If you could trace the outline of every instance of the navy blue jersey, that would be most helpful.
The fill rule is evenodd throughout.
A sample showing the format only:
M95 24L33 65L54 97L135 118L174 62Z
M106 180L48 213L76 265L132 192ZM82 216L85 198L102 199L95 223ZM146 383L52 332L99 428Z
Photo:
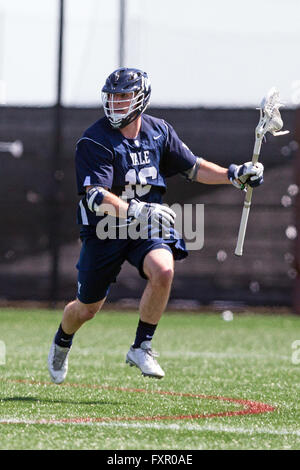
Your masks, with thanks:
M126 139L118 129L113 129L106 117L100 119L87 129L77 144L76 151L76 170L78 194L84 196L79 203L77 218L78 223L84 225L97 225L100 219L95 213L90 211L86 202L86 186L99 185L108 189L119 197L128 201L135 197L142 201L162 203L162 194L166 191L166 178L183 172L191 168L195 163L197 158L179 138L171 125L163 120L144 114L142 116L140 133L136 139Z

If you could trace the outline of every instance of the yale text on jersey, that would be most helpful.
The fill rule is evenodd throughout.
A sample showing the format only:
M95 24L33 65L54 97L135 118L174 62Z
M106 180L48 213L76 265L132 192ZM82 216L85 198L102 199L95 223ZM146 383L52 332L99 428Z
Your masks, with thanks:
M134 166L139 165L146 164L150 163L149 152L149 150L143 150L145 151L135 152L131 152L130 155L132 162L132 163Z

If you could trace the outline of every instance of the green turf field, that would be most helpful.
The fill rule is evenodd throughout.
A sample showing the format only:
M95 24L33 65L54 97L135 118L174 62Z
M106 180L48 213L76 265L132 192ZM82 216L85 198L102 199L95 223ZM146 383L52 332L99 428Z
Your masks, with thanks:
M0 341L6 345L5 364L0 365L0 449L188 449L300 449L300 408L299 403L300 379L300 355L292 346L293 342L300 339L300 318L290 315L235 315L234 321L225 322L219 314L164 314L152 345L160 352L159 361L167 376L161 380L143 378L138 369L125 365L125 356L134 337L138 318L137 313L101 312L75 335L69 363L69 373L65 384L59 386L48 383L47 356L51 341L61 318L61 313L44 310L24 310L0 309Z

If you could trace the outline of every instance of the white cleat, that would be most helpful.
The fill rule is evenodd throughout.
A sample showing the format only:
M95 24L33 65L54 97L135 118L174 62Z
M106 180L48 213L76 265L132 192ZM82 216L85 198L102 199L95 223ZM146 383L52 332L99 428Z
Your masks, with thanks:
M139 348L135 348L131 347L127 354L126 359L126 363L130 363L130 366L135 366L139 368L144 376L154 377L159 379L165 376L164 372L158 363L155 358L158 354L152 351L150 341L144 341Z
M57 346L53 340L49 353L48 358L48 368L51 379L54 383L58 384L62 383L65 379L68 371L68 355L71 348L66 347L62 347L58 345Z

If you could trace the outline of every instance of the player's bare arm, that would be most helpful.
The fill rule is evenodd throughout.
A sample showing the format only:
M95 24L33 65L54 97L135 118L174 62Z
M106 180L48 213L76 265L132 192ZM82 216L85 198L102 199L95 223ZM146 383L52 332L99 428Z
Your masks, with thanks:
M229 170L220 166L214 163L202 159L199 165L196 177L196 181L200 183L209 184L229 184L231 183L228 178L227 174Z
M217 185L218 184L232 184L238 188L243 189L246 183L253 187L260 185L263 181L264 166L260 163L252 164L252 162L247 162L242 165L231 164L229 168L225 168L207 160L201 159L198 163L196 173L193 180L200 183Z

